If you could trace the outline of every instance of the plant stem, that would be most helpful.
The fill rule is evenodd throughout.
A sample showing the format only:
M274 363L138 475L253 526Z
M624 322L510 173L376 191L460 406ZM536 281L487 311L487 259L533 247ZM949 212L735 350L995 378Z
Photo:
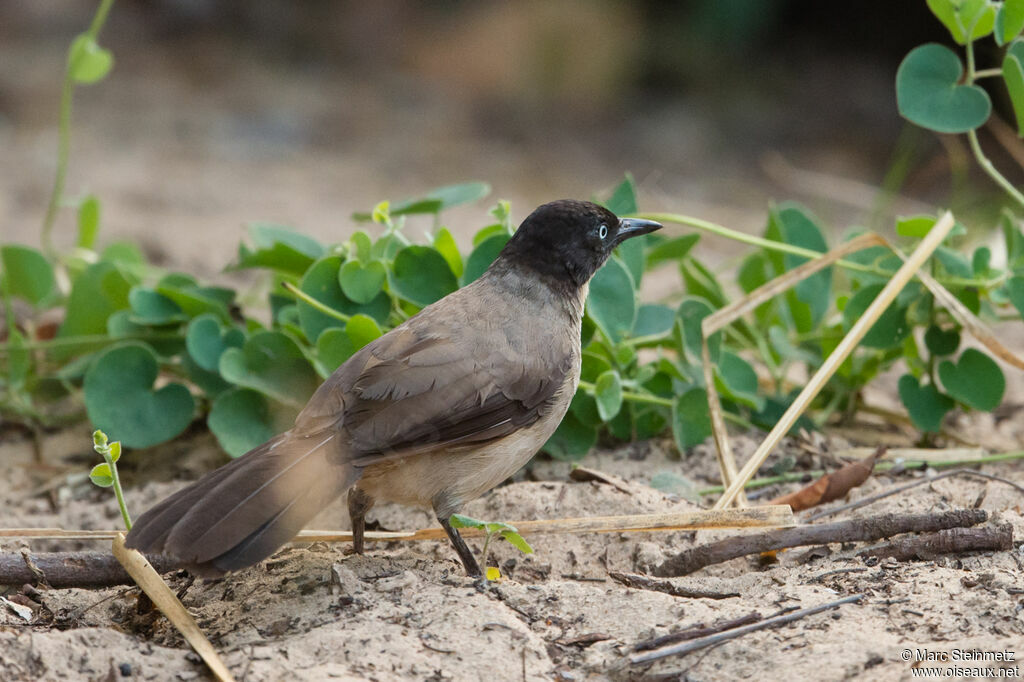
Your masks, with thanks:
M810 259L822 258L824 253L785 243L754 236L714 223L682 214L660 213L640 213L640 218L684 225L715 234L731 240L773 251L777 251ZM944 286L970 286L988 288L1000 285L1005 277L997 277L990 280L983 280L971 278L947 277L939 280ZM877 275L890 279L896 271L840 259L834 265L850 270ZM1020 200L1024 204L1024 195Z
M328 306L304 292L289 282L282 282L282 287L288 291L303 302L324 314L346 323L350 320L350 316L344 314Z
M975 70L973 77L975 79L990 77L1002 77L1002 68L992 68L991 69Z
M132 522L125 502L116 464L107 450L103 454L104 459L110 469L113 482L113 486L116 497L126 529L130 531L132 527Z
M62 87L59 114L57 164L54 183L41 230L41 244L44 251L48 256L53 257L54 253L51 236L53 225L63 197L70 146L70 132L74 83L72 76L73 64L68 60ZM85 35L95 40L103 27L114 0L102 0Z

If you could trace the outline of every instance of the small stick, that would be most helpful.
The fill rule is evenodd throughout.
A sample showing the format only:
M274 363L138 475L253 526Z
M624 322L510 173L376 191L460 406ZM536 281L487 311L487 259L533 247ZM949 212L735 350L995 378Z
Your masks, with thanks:
M1003 524L995 527L967 528L951 528L927 534L895 538L879 546L866 549L858 553L858 556L872 556L882 558L894 558L900 561L929 559L944 554L956 554L974 551L1001 551L1013 549L1013 537L1011 524Z
M192 616L185 608L145 557L138 551L124 547L124 534L118 534L112 544L112 550L114 555L145 593L176 628L202 658L216 678L224 682L234 682L234 678L212 645L199 628Z
M32 565L38 568L46 582L53 588L83 587L94 588L130 583L131 579L114 557L107 552L47 552L29 554ZM26 563L22 553L3 551L0 555L0 585L18 585L36 582L40 578ZM158 571L162 573L174 570L176 562L161 556L151 556L150 560Z
M609 576L616 581L627 587L659 592L679 597L690 598L725 599L741 596L736 592L721 592L704 589L687 587L673 584L671 581L638 574L610 571Z
M771 618L690 641L631 656L629 660L632 665L650 662L675 655L681 655L726 641L763 629L773 627L791 622L862 599L864 594L856 594L842 599Z
M637 643L634 647L634 651L645 651L660 648L667 645L695 639L738 627L761 621L763 617L759 612L752 612L744 616L722 622L708 627L702 623L695 626Z
M807 522L811 522L821 518L834 515L840 512L859 508L873 503L887 497L901 493L909 489L945 478L957 475L973 476L1004 483L1024 493L1024 487L1004 478L987 473L966 469L955 469L913 481L833 508L819 511L807 518Z
M989 515L983 510L953 510L936 514L883 514L871 517L764 532L755 535L735 536L689 549L667 559L652 571L656 577L673 577L688 574L705 567L743 556L791 547L846 542L872 541L908 532L932 532L948 528L974 526L986 521Z

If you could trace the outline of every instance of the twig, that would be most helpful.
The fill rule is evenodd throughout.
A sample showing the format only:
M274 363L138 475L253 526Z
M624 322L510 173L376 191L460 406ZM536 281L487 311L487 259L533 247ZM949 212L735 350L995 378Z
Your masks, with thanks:
M753 535L735 536L689 549L666 560L654 569L653 574L660 577L672 577L689 574L702 568L746 555L792 547L844 542L872 541L908 532L932 532L948 528L973 526L987 521L988 515L984 510L956 510L935 514L887 514L820 525L812 525L766 532Z
M0 585L20 585L26 583L34 583L42 577L53 588L82 587L104 587L130 583L131 579L114 557L106 552L64 552L34 553L29 555L30 563L38 570L39 575L27 564L23 555L16 552L1 552L0 557ZM175 562L161 556L151 556L150 560L158 571L166 572L176 568Z
M759 612L752 612L738 618L720 622L711 626L707 626L703 623L671 633L637 643L634 647L634 651L645 651L659 648L671 644L695 639L760 621L763 617Z
M687 598L727 599L741 596L736 592L721 592L698 588L693 588L677 585L668 580L654 578L638 574L610 571L609 576L616 581L627 587L659 592L675 596Z
M921 535L895 538L879 546L866 549L858 553L858 556L872 556L882 558L894 558L900 561L929 559L942 554L957 554L975 551L1005 551L1013 548L1012 526L1008 523L993 527L969 528L952 528Z
M1004 483L1024 493L1024 487L1004 478L990 474L966 469L955 469L916 480L834 508L819 511L807 518L807 522L812 522L818 519L834 515L840 512L859 508L871 504L887 497L901 493L909 489L945 478L958 475L973 476Z
M791 622L862 599L864 594L858 594L824 604L796 611L790 613L703 637L694 640L631 656L629 660L632 665L650 662L675 655L681 655L710 646L760 630L773 627Z

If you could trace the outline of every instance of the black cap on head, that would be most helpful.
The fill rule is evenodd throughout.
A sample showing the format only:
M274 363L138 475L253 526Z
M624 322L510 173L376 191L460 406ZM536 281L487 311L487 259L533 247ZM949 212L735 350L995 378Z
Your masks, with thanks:
M617 245L631 237L649 233L662 227L658 222L634 219L620 219L606 208L590 202L566 199L545 204L539 207L525 219L503 250L498 259L530 269L564 287L582 287L604 263Z

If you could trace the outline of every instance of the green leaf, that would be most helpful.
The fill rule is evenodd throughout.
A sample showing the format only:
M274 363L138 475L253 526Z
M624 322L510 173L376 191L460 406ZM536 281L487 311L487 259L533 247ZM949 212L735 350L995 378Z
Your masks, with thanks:
M623 400L622 383L619 374L614 370L610 370L599 376L595 384L595 396L598 413L603 421L610 421L618 414L622 406Z
M354 354L356 350L352 340L343 328L332 327L324 330L316 340L316 351L318 360L328 372L333 372Z
M0 247L0 266L2 266L3 286L8 294L22 298L34 306L38 306L49 298L55 287L54 269L40 251L30 247L12 244L8 244Z
M699 365L703 362L702 355L702 336L701 323L703 319L714 312L714 308L705 300L694 297L687 297L680 305L677 311L677 317L681 325L683 349L692 364ZM712 362L717 362L719 356L721 344L721 332L716 332L708 339L709 353Z
M170 299L147 287L133 287L128 295L132 313L130 320L138 325L154 326L179 323L184 321L188 318L183 314L179 306Z
M390 277L391 289L398 296L419 306L426 306L444 297L458 288L458 283L451 269L442 255L432 247L414 245L402 248L396 255Z
M109 72L113 65L113 54L108 50L100 47L93 38L85 33L76 37L71 44L68 55L68 73L77 84L91 84L102 80Z
M634 286L637 290L640 286L645 266L645 246L648 236L645 235L628 239L617 247L614 252L628 269L633 280Z
M1018 136L1024 136L1024 41L1015 40L1007 49L1002 66L1002 73L1011 101L1017 124Z
M632 334L633 337L654 336L668 334L671 330L675 320L675 312L667 306L656 304L644 304L639 307Z
M226 380L234 384L254 389L269 396L282 403L301 409L319 385L320 381L316 373L295 342L281 331L260 331L251 335L241 348L228 348L222 353L219 363L219 371Z
M899 304L899 301L893 301L867 332L860 345L870 348L883 349L899 346L912 329L907 320L907 309ZM872 284L862 288L850 299L843 311L843 329L848 332L856 321L860 318L884 287L884 284Z
M224 392L213 402L208 418L208 426L222 448L232 457L237 457L260 445L289 427L295 413L290 411L274 409L266 398L258 392L250 389L234 387Z
M587 313L612 342L617 343L633 328L637 313L633 280L628 270L618 258L611 258L594 276L590 282L589 295L586 304Z
M960 403L982 411L991 411L1001 403L1005 388L1005 378L1000 368L992 359L982 352L972 348L964 350L956 364L948 360L941 363L938 369L940 379L948 394Z
M350 339L352 343L353 352L357 351L364 346L382 336L383 332L374 319L364 314L358 314L352 316L344 328L345 333Z
M63 337L103 334L107 333L107 320L115 311L129 308L129 293L131 285L120 270L111 262L101 261L88 267L75 281L67 303L65 319L57 335Z
M1005 0L997 12L995 23L995 40L1000 46L1011 42L1024 30L1024 0Z
M456 242L452 234L446 227L442 227L438 232L433 241L433 246L445 259L456 278L461 278L464 271L464 264Z
M666 262L679 261L686 257L699 240L700 234L694 233L680 237L664 240L647 249L646 258L646 269L652 269Z
M491 191L490 185L483 182L471 182L440 187L429 192L421 197L401 202L391 209L391 216L415 213L437 213L455 206L472 202L486 197Z
M189 354L200 368L208 371L217 372L219 368L219 360L224 351L230 348L240 348L244 345L245 337L244 332L236 327L225 328L214 314L205 314L192 320L189 325L186 336L186 347Z
M677 397L672 407L672 430L677 447L681 453L694 446L704 442L712 433L710 417L708 409L707 394L703 388L694 388Z
M12 329L6 347L8 355L8 377L9 385L16 389L24 386L32 366L32 353L25 348L25 337L16 329Z
M507 541L515 547L521 552L525 554L530 554L534 552L532 546L516 531L505 530L501 532L501 537Z
M972 256L971 266L973 274L976 278L983 278L988 277L992 274L991 267L991 251L986 245L976 248Z
M367 261L371 259L372 241L368 234L362 230L355 231L349 241L349 256L361 261Z
M114 481L110 467L104 462L93 467L89 475L90 480L96 485L100 487L111 487Z
M195 406L191 395L186 387L177 383L169 383L154 392L153 385L159 370L157 355L143 343L132 342L109 349L99 356L85 375L84 392L87 413L93 425L129 447L142 448L168 441L181 433L192 421Z
M352 301L358 304L366 304L373 300L382 290L387 278L387 272L384 264L376 259L364 264L355 260L349 260L343 264L339 271L339 281L343 294Z
M582 423L571 413L567 413L556 430L543 447L543 449L556 459L567 461L575 461L581 459L597 444L597 430Z
M392 305L390 297L383 290L369 302L365 304L358 304L350 300L342 291L339 281L342 262L340 256L329 256L319 260L310 267L303 277L300 286L300 290L327 306L348 316L363 313L373 318L380 324L385 323L390 315ZM325 329L344 325L341 320L323 313L300 300L297 304L299 323L307 339L317 339Z
M968 35L972 41L982 37L993 31L996 22L995 8L984 0L927 0L927 4L934 14L946 27L956 42L964 46L968 41Z
M610 211L618 216L633 214L638 211L637 190L635 182L633 177L630 173L626 173L622 182L614 188L609 198L603 204Z
M900 114L913 123L938 132L949 133L961 133L973 130L985 123L991 112L991 104L988 94L980 86L959 84L963 69L960 59L950 50L942 45L931 43L919 47L910 52L899 67L896 80L897 102Z
M472 241L472 245L474 248L478 246L488 239L496 235L502 234L510 236L512 234L503 224L493 224L479 230L474 236Z
M199 286L191 277L183 278L173 273L159 280L155 289L157 293L174 302L185 315L190 318L210 313L214 314L222 321L230 321L229 307L234 303L235 291L227 288Z
M716 378L716 386L720 393L731 400L748 406L758 411L764 409L764 398L759 395L757 373L747 362L737 355L728 351L721 351L715 368Z
M931 354L935 356L943 356L955 353L960 344L961 339L959 331L955 329L944 330L934 324L929 326L925 333L924 340L926 346Z
M77 246L82 248L93 249L99 228L100 218L100 201L93 195L87 195L79 205L77 218L78 228Z
M827 311L831 300L832 280L832 268L830 267L798 282L794 288L786 292L786 300L796 328L799 332L808 332L817 327ZM806 208L796 203L786 202L773 209L770 218L776 225L783 240L788 244L823 253L829 249L816 217ZM785 253L783 260L785 270L789 271L805 263L809 259Z
M119 460L121 455L122 449L120 441L115 441L110 443L108 447L108 452L112 462L115 463Z
M904 216L898 217L896 221L896 231L898 235L911 238L920 239L924 238L934 225L936 221L935 217L930 215L920 214L922 215Z
M936 433L940 431L943 419L947 413L955 407L955 402L947 396L940 393L936 387L931 384L921 387L917 379L909 374L904 374L898 382L898 390L901 400L906 408L913 423L921 431L927 433Z
M462 280L464 286L478 279L490 266L500 253L510 238L506 232L502 231L489 237L474 248L467 261Z
M721 307L728 304L728 298L713 272L693 256L689 256L680 262L680 269L688 295L707 299L713 306Z
M458 529L471 528L484 530L487 524L483 521L460 514L452 514L449 519L449 522L452 527Z
M318 259L324 255L325 249L321 244L312 238L282 226L264 223L254 223L249 226L249 234L253 248L240 243L238 251L238 263L229 269L267 268L283 273L300 276Z

